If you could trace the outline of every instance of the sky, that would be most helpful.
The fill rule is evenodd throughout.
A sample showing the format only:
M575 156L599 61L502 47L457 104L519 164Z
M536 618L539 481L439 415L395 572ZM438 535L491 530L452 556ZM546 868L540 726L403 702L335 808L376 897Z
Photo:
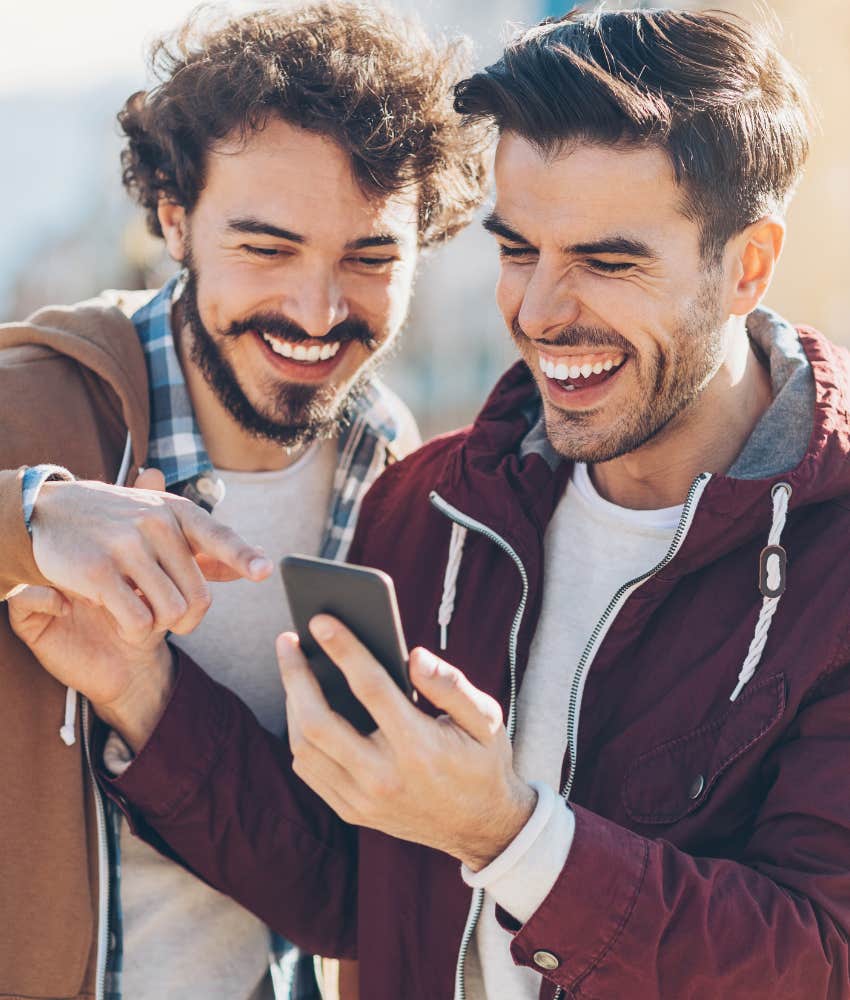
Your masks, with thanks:
M134 78L144 81L144 54L148 44L154 37L173 28L197 3L191 0L75 0L0 0L0 95L10 96L20 92L84 88L109 77ZM259 4L235 0L227 4L228 9L245 10Z

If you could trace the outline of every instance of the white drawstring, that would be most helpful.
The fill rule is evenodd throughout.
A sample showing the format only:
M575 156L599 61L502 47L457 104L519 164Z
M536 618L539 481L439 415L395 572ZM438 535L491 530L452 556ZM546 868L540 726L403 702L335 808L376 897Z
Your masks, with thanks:
M453 614L456 596L457 583L467 531L468 530L455 522L452 527L448 561L445 573L442 598L438 613L438 623L440 627L440 651L445 651L447 647L447 638L448 628Z
M74 688L68 687L66 691L66 698L64 722L59 732L60 737L67 747L73 746L76 742L75 728L78 693ZM128 431L121 463L115 485L121 486L125 485L128 476L132 458L132 438Z
M772 489L773 517L767 548L763 550L760 585L764 596L762 606L748 653L739 674L737 685L730 697L730 701L735 701L753 676L762 656L774 614L785 588L784 573L784 552L779 542L786 523L788 505L792 491L788 483L779 483Z
M63 742L69 747L74 745L76 741L75 729L77 702L77 691L69 686L66 691L66 698L64 723L60 730L60 736Z

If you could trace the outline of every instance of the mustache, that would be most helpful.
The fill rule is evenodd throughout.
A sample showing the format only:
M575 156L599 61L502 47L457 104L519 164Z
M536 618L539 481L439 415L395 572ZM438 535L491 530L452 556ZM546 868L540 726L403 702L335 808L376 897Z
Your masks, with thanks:
M577 348L584 347L598 349L616 348L629 356L635 352L632 344L614 330L603 328L583 326L571 326L565 328L555 335L547 337L545 341L537 341L538 344L544 343L548 346L555 347L572 347ZM516 340L531 340L522 328L518 320L514 318L511 329L512 334Z
M233 322L221 333L228 337L237 337L249 332L257 332L279 337L293 343L297 343L316 340L303 327L283 315L267 313L256 313L243 320ZM364 345L370 350L375 350L379 343L378 337L366 321L355 317L349 317L329 330L321 339L328 342L356 342Z

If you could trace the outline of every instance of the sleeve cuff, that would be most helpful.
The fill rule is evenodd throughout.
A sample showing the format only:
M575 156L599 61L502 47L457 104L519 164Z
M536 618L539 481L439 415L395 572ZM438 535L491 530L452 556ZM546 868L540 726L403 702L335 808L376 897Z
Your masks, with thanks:
M537 805L529 820L517 836L499 856L479 872L473 872L464 865L461 869L463 879L470 888L485 890L497 904L523 924L530 918L550 893L568 858L575 830L574 814L566 802L546 784L530 782L538 796Z
M27 468L23 476L22 491L23 515L27 530L32 535L31 522L34 509L41 488L45 482L59 480L71 481L75 478L68 470L60 466L43 464Z

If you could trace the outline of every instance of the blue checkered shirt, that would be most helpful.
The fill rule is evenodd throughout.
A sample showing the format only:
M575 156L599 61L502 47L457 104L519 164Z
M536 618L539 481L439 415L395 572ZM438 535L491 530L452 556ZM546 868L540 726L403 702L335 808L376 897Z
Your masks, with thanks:
M212 510L216 499L214 470L203 443L175 347L171 325L171 307L183 288L178 275L131 317L144 351L148 373L151 421L146 466L162 470L168 490L183 495ZM405 421L413 422L398 400L375 378L358 399L338 440L338 461L320 555L330 559L345 559L364 495L382 470L399 456L395 445ZM120 1000L123 957L123 931L120 895L121 864L120 851L121 812L106 799L108 844L110 863L110 944L107 962L105 1000ZM271 937L272 974L277 1000L321 1000L313 970L313 959L273 933ZM39 489L47 480L74 478L61 466L44 465L26 469L22 483L24 515L28 528Z

